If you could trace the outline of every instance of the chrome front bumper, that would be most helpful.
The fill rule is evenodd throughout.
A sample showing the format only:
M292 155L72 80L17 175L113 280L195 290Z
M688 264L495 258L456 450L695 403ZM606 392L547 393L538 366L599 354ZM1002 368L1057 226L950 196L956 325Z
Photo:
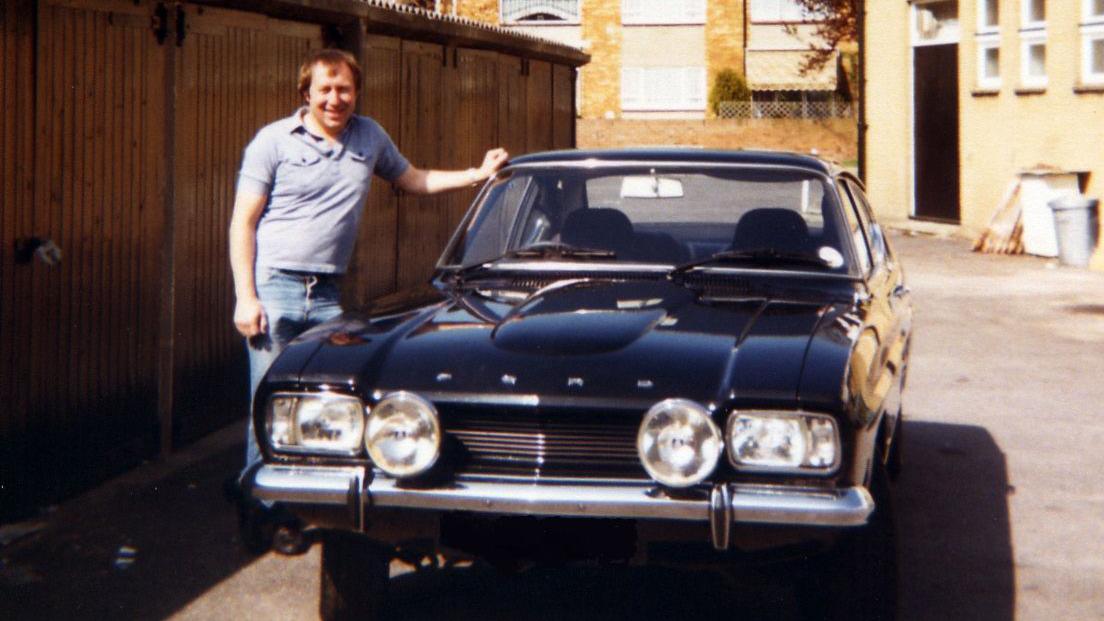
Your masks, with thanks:
M378 475L366 483L366 470L362 467L337 468L263 465L253 477L252 493L257 499L291 504L330 505L350 508L361 524L372 507L379 507L541 516L661 519L710 522L714 546L727 549L732 524L747 523L842 527L863 525L875 506L868 490L861 486L832 490L741 484L718 485L693 497L671 496L653 484L545 483L540 484L483 480L462 480L445 487L405 488L396 480Z

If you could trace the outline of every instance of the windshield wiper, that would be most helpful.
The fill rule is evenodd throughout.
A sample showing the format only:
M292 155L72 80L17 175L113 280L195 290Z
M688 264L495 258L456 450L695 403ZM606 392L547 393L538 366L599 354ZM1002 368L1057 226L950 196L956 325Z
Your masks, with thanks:
M820 267L828 267L829 263L817 255L808 253L781 251L771 248L761 248L750 250L728 250L716 253L704 258L688 262L673 268L669 274L673 277L685 274L695 268L716 263L748 263L758 265L796 265Z
M616 258L616 253L610 250L580 247L557 242L539 242L525 247L512 249L499 258L582 258L586 259L595 258Z
M610 250L578 247L556 242L540 242L528 246L510 250L498 257L459 268L450 275L453 282L461 282L473 275L495 266L500 261L506 259L533 258L566 258L589 259L607 259L616 257L616 253Z

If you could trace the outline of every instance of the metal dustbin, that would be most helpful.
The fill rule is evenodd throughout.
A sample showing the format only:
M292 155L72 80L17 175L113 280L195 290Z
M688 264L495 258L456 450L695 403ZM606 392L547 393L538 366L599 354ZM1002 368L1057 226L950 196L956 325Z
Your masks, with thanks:
M1080 267L1087 267L1097 242L1098 230L1098 217L1097 213L1098 201L1078 194L1072 194L1059 197L1047 202L1053 212L1058 244L1058 254L1061 264Z

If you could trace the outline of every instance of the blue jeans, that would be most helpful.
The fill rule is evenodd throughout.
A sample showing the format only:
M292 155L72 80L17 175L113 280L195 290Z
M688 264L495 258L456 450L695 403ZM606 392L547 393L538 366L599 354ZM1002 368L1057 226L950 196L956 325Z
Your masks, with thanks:
M262 460L254 429L252 399L267 370L289 342L304 331L341 315L339 275L317 274L259 267L256 274L256 289L267 319L268 332L246 340L249 358L251 406L246 444L246 458L243 474L252 466Z

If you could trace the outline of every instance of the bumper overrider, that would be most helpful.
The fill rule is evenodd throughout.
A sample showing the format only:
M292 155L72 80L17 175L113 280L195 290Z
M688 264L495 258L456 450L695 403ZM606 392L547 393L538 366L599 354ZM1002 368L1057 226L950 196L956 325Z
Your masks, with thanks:
M440 487L411 487L379 473L371 473L364 467L334 467L261 465L252 476L252 495L259 500L283 503L292 507L299 505L345 507L361 526L373 507L439 511L457 511L509 515L680 520L710 523L713 546L727 550L732 526L739 523L837 527L863 526L875 505L867 489L860 486L832 490L756 484L718 484L690 493L672 494L651 482L578 483L543 482L539 483L476 479L462 479Z

